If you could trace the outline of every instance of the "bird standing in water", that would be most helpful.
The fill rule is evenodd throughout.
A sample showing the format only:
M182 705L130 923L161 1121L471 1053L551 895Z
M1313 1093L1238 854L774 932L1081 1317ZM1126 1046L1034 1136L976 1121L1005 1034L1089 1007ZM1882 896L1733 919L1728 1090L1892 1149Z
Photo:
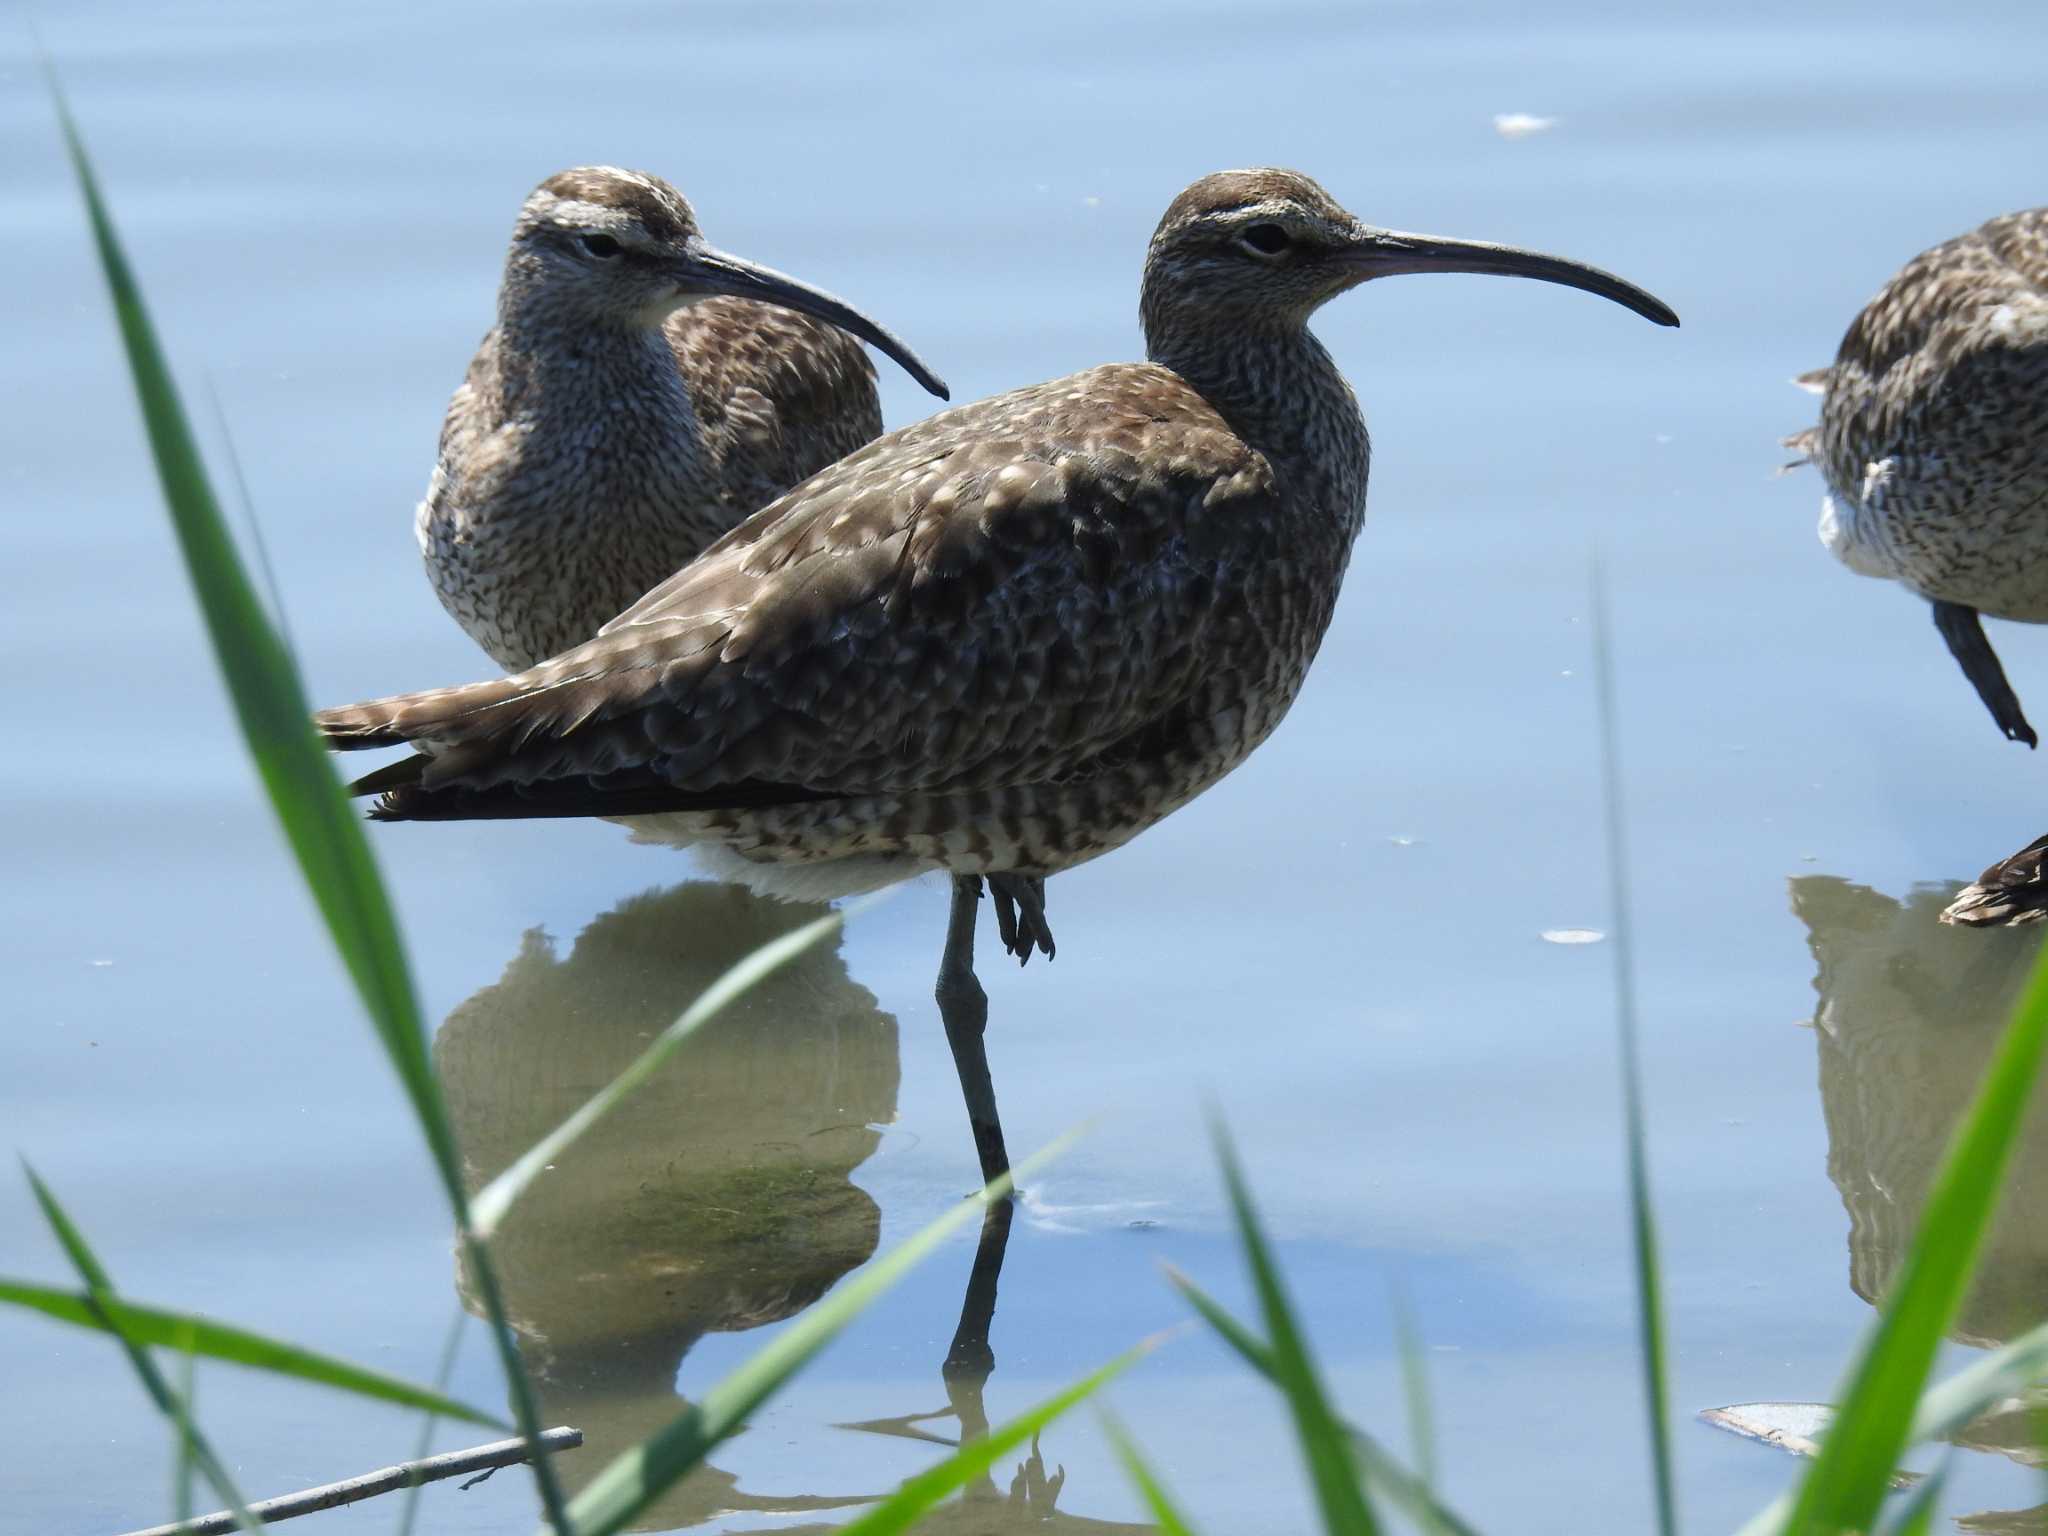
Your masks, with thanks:
M688 202L661 178L614 167L582 167L552 175L526 199L512 238L494 324L449 406L429 490L417 513L417 532L430 577L446 609L502 667L526 668L583 640L753 512L796 483L876 437L882 425L874 370L855 336L873 343L941 399L946 387L895 337L831 295L708 246Z
M1678 318L1643 289L1576 262L1501 246L1392 232L1362 224L1305 175L1267 168L1204 176L1171 203L1150 242L1140 298L1148 362L1105 366L947 411L870 443L765 507L583 644L513 677L323 711L318 726L337 750L410 744L417 753L357 782L388 820L590 815L633 818L638 835L712 853L718 872L772 892L815 897L872 888L927 869L949 873L954 895L937 993L987 1177L1008 1167L982 1040L988 1005L971 966L977 903L986 877L1006 949L1052 954L1043 879L1118 847L1221 779L1274 730L1297 694L1329 621L1365 510L1370 441L1353 393L1306 325L1320 305L1374 277L1454 270L1539 278L1605 296L1664 326Z
M1936 626L2003 734L2034 748L2038 740L1982 628L1981 615L2035 623L2048 622L2048 207L2003 215L1918 255L1889 280L1849 326L1833 365L1800 378L1823 397L1820 424L1785 441L1822 470L1828 489L1819 526L1822 540L1851 570L1898 581L1931 602ZM1946 910L1943 920L1984 925L2042 916L2048 909L2048 881L2042 877L2045 839L1990 869Z

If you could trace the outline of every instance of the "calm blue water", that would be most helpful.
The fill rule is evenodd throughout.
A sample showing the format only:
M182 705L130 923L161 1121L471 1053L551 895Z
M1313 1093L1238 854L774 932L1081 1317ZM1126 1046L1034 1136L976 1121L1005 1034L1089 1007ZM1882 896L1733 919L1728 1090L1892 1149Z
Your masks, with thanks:
M1328 310L1317 327L1360 391L1377 438L1371 515L1332 634L1294 716L1243 771L1150 835L1056 884L1057 964L988 968L992 1053L1013 1148L1099 1116L1087 1141L1037 1181L1007 1250L986 1385L954 1380L953 1408L1001 1419L1184 1313L1159 1276L1164 1259L1244 1302L1201 1114L1228 1117L1346 1410L1400 1444L1404 1410L1387 1298L1404 1287L1426 1340L1447 1494L1487 1530L1628 1530L1647 1523L1606 945L1545 944L1544 929L1607 928L1585 616L1589 552L1603 550L1614 591L1656 1186L1663 1225L1687 1528L1731 1528L1785 1483L1794 1462L1691 1422L1701 1407L1829 1396L2028 941L1937 932L1919 884L1957 881L2040 830L2042 763L1999 739L1913 599L1835 568L1813 539L1818 483L1770 474L1812 403L1784 381L1827 360L1853 311L1905 257L1996 212L2041 201L2048 18L2037 5L1035 5L155 6L82 0L39 16L185 382L219 393L315 694L333 701L484 674L421 580L409 530L445 401L489 316L505 234L531 183L580 161L646 166L685 187L714 240L848 294L911 340L967 399L1137 351L1136 270L1157 213L1195 175L1230 164L1295 164L1373 221L1554 249L1628 274L1681 310L1678 334L1566 290L1468 277L1381 284ZM1 36L1 486L11 749L0 761L8 998L0 1124L71 1205L124 1288L425 1378L462 1296L444 1217L404 1111L254 790L172 551L21 10ZM592 1431L571 1479L701 1391L812 1297L976 1182L930 989L946 899L931 882L859 919L840 948L707 1042L698 1062L563 1167L508 1239L508 1284L552 1411ZM738 936L790 918L689 889L681 860L568 824L378 830L479 1178L685 1002ZM932 1459L899 1421L950 1405L942 1373L974 1251L965 1238L920 1270L672 1500L664 1525L812 1529ZM105 1341L0 1313L0 1529L113 1531L164 1517L168 1440ZM1116 1385L1115 1406L1208 1531L1294 1533L1311 1519L1278 1405L1204 1337L1185 1336ZM283 1491L410 1455L410 1419L268 1380L202 1369L203 1413L251 1493ZM1129 1529L1141 1509L1086 1415L1040 1443L1067 1529ZM2039 1226L1993 1248L1994 1292L1958 1330L1979 1345L2038 1319ZM494 1532L532 1520L528 1483L508 1475L428 1496L426 1529ZM63 1277L19 1179L0 1177L0 1271ZM1949 1507L2018 1510L2043 1494L2012 1460L1970 1452ZM2007 626L1995 636L2037 716L2048 693L2048 644ZM1036 1518L1005 1466L958 1529ZM494 1404L497 1368L472 1331L453 1387ZM885 369L892 423L929 403ZM1509 111L1558 119L1518 141L1491 126ZM2037 1139L2020 1187L2048 1177Z

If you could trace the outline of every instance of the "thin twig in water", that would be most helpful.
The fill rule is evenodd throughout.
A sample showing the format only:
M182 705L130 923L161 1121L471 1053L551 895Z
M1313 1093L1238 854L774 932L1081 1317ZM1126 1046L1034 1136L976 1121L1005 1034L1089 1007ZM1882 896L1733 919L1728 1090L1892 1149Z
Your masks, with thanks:
M270 1523L352 1503L409 1486L514 1464L526 1460L528 1449L525 1440L514 1438L460 1451L444 1453L390 1466L350 1479L253 1503L248 1510L263 1522ZM234 1516L223 1510L186 1522L153 1527L128 1536L219 1536L235 1529ZM568 1426L542 1431L537 1440L550 1454L582 1445L582 1431Z

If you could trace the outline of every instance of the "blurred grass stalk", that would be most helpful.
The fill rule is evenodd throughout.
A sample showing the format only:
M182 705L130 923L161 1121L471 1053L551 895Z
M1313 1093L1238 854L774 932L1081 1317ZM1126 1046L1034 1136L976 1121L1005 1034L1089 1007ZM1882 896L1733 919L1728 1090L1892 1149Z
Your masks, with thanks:
M1677 1536L1677 1507L1671 1440L1662 1276L1649 1178L1640 1062L1638 1008L1624 790L1618 734L1610 613L1605 568L1596 556L1591 572L1592 638L1601 757L1601 780L1613 939L1614 985L1632 1248L1638 1299L1638 1335L1647 1433L1651 1454L1658 1528L1663 1536Z
M152 1307L113 1295L76 1292L0 1278L0 1302L39 1312L56 1320L109 1333L143 1346L169 1348L187 1356L210 1358L265 1371L448 1418L501 1430L509 1427L497 1417L450 1398L438 1387L430 1389L283 1341L199 1315Z
M37 1202L51 1230L84 1283L86 1304L103 1328L115 1336L151 1400L174 1427L179 1445L174 1479L181 1485L186 1484L195 1469L227 1504L237 1527L252 1532L262 1529L224 1463L201 1432L191 1414L188 1398L170 1386L146 1345L126 1332L115 1305L113 1282L65 1210L31 1166L23 1165ZM173 1495L182 1502L183 1493Z
M1212 1118L1212 1135L1244 1254L1257 1294L1266 1331L1273 1376L1292 1412L1296 1438L1310 1477L1328 1536L1378 1536L1381 1527L1352 1452L1350 1440L1327 1395L1261 1225L1233 1145L1219 1118Z
M1379 1496L1403 1511L1420 1529L1449 1536L1479 1536L1475 1528L1444 1506L1425 1482L1363 1430L1339 1420L1360 1473ZM1279 1367L1273 1350L1189 1277L1169 1266L1167 1278L1202 1319L1250 1367L1278 1388L1281 1384Z
M49 86L109 291L158 476L193 589L246 744L326 927L365 1004L428 1145L484 1302L544 1507L553 1523L566 1529L566 1505L544 1448L535 1397L519 1357L489 1253L473 1231L451 1124L428 1061L424 1022L396 919L362 830L310 725L310 708L289 652L256 596L229 534L160 344L54 71Z

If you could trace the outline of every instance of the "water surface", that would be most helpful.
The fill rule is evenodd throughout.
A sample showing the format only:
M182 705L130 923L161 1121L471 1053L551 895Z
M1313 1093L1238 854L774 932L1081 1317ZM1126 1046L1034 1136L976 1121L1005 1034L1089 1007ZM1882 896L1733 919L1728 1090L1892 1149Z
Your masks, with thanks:
M1201 1120L1213 1101L1231 1123L1345 1407L1398 1442L1403 1408L1387 1296L1406 1288L1427 1344L1447 1492L1482 1529L1641 1529L1647 1519L1606 946L1543 943L1544 929L1606 930L1584 601L1589 550L1604 549L1614 592L1656 1182L1668 1267L1682 1494L1691 1530L1734 1526L1792 1475L1790 1460L1690 1422L1704 1406L1830 1396L2029 940L1937 931L1938 891L2037 833L2041 764L1998 738L1913 599L1835 568L1813 540L1818 484L1770 474L1812 404L1783 381L1826 360L1855 307L1913 251L2040 194L2048 126L2038 5L1494 5L588 6L157 7L91 0L42 17L174 357L231 425L313 692L330 701L484 673L419 576L409 528L446 397L488 319L505 235L530 184L565 164L612 160L673 176L720 243L847 293L917 345L967 399L1138 351L1134 292L1144 239L1175 190L1221 165L1297 164L1370 220L1558 250L1628 274L1679 308L1677 334L1562 288L1449 276L1378 285L1329 309L1317 327L1359 390L1377 439L1371 513L1330 638L1293 716L1244 770L1162 827L1055 885L1056 964L987 969L1002 1109L1019 1150L1099 1114L1090 1140L1037 1182L1009 1237L982 1380L956 1358L976 1248L966 1237L913 1276L662 1508L669 1527L812 1529L919 1468L978 1414L1000 1420L1183 1313L1158 1275L1164 1259L1244 1302ZM123 1287L424 1378L466 1293L422 1154L258 798L180 580L44 92L17 24L0 48L5 530L9 1009L0 1121L73 1207ZM617 1444L689 1401L810 1299L971 1187L974 1159L929 992L946 902L932 881L880 907L553 1175L506 1239L515 1315L551 1408ZM596 826L379 828L475 1172L481 1179L688 998L735 936L796 918L687 885L688 865ZM163 1516L168 1442L104 1341L0 1314L0 1528L114 1530ZM1206 1339L1186 1337L1115 1387L1115 1405L1207 1530L1294 1533L1311 1519L1278 1406ZM410 1452L409 1419L259 1378L202 1370L204 1416L252 1492L324 1481ZM1085 1415L979 1491L973 1513L1126 1530L1141 1508ZM2033 1320L2024 1204L1959 1330L1956 1358ZM428 1504L433 1530L496 1530L531 1519L528 1484L504 1474ZM1964 1457L1952 1508L2015 1511L2040 1501L2034 1474L1990 1451ZM62 1276L19 1180L0 1179L6 1271ZM1996 633L2022 697L2048 692L2048 646L2006 626ZM495 1364L472 1332L453 1387L495 1403ZM892 423L930 403L885 369ZM1556 117L1547 133L1501 138L1504 112Z

